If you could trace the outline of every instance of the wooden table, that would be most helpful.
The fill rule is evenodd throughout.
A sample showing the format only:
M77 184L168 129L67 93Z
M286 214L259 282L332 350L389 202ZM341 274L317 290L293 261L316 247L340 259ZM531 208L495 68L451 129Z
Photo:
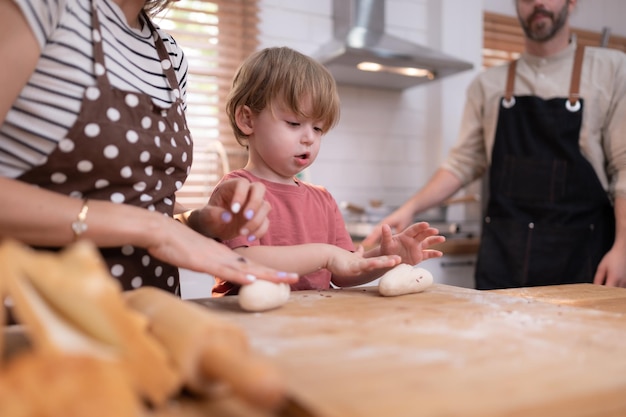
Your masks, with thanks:
M626 290L583 284L490 291L480 291L436 284L422 293L386 298L379 295L376 287L321 291L292 292L289 302L281 308L261 313L242 312L235 297L194 301L241 325L247 333L254 349L269 357L284 374L291 388L291 394L308 412L275 414L256 410L232 397L203 401L181 399L150 417L197 417L209 415L216 417L414 417L626 417ZM9 329L7 342L19 348L22 334L16 327Z
M605 311L626 314L626 288L616 288L599 285L589 284L569 284L563 285L531 287L494 290L492 292L500 294L538 300L560 305L567 305L579 307L590 308Z
M425 292L389 298L381 297L375 287L322 291L295 291L286 305L275 310L261 313L247 313L240 310L235 297L195 301L238 323L246 330L254 348L271 358L286 375L294 396L319 417L417 416L510 417L544 416L557 417L626 416L626 318L623 313L576 307L575 300L585 306L587 297L606 305L617 306L625 294L621 291L609 293L599 287L555 287L516 293L480 291L436 284Z

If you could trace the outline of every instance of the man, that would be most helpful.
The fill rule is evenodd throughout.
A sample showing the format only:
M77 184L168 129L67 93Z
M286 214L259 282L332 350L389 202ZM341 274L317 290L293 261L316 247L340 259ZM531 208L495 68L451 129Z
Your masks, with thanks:
M515 0L518 18L525 34L525 51L517 62L483 71L470 85L459 138L445 162L424 187L381 222L400 230L412 222L415 215L438 204L481 175L489 174L489 197L482 227L481 243L476 270L476 288L485 289L583 282L626 287L626 55L619 51L595 47L578 48L570 32L569 17L576 5L576 0ZM368 246L380 237L380 224L363 243Z

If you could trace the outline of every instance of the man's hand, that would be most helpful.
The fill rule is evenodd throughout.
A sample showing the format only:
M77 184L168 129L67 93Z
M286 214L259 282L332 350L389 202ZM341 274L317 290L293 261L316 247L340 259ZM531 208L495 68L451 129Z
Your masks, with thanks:
M626 259L621 252L614 247L614 248L607 252L598 266L594 279L594 284L610 286L611 287L626 287Z
M400 208L395 211L386 217L379 223L374 228L367 237L363 240L362 245L366 248L370 248L378 244L383 236L383 226L387 225L394 230L403 230L411 224L413 217L413 213Z

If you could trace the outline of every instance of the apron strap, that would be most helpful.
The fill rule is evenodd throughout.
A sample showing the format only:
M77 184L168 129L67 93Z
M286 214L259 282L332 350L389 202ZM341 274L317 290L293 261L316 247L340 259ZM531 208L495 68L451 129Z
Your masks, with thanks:
M569 98L569 103L572 107L576 105L580 96L579 91L580 87L580 83L582 68L582 63L584 55L585 46L583 45L577 47L574 59L573 70L571 80Z
M175 102L181 100L181 93L179 84L177 79L176 74L169 56L169 54L154 25L151 19L143 9L142 11L142 15L152 34L157 52L162 64L163 69L173 94Z
M579 101L580 95L580 84L585 45L581 45L576 48L573 66L568 100L566 103L566 107L571 111L578 111L581 105ZM515 60L510 62L508 69L506 86L503 103L505 106L509 107L514 104L514 87L516 71L517 60Z
M510 102L513 96L514 92L514 86L516 70L517 60L513 60L515 61L510 62L508 70L507 81L505 93L504 98L507 102Z
M95 0L92 0L91 4L92 6L91 16L92 28L92 38L94 66L94 72L97 80L97 84L103 89L111 89L106 73L105 58L101 28L98 15L98 8Z

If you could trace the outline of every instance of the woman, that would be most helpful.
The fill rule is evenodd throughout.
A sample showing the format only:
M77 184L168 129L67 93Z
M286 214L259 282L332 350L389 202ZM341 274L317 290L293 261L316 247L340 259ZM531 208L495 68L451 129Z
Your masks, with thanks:
M208 237L227 238L242 232L252 240L266 231L268 206L263 200L263 188L240 181L225 184L204 209L188 212L175 203L175 193L185 181L192 159L192 144L184 114L187 63L182 52L171 37L153 25L146 11L161 10L169 1L121 0L11 0L0 3L0 53L9 61L3 68L0 95L0 187L4 195L0 219L0 236L15 238L36 247L60 248L77 239L90 239L99 246L113 276L119 279L125 290L149 284L179 294L178 267L220 276L235 283L246 284L258 277L273 281L295 282L298 276L275 271L245 259Z

